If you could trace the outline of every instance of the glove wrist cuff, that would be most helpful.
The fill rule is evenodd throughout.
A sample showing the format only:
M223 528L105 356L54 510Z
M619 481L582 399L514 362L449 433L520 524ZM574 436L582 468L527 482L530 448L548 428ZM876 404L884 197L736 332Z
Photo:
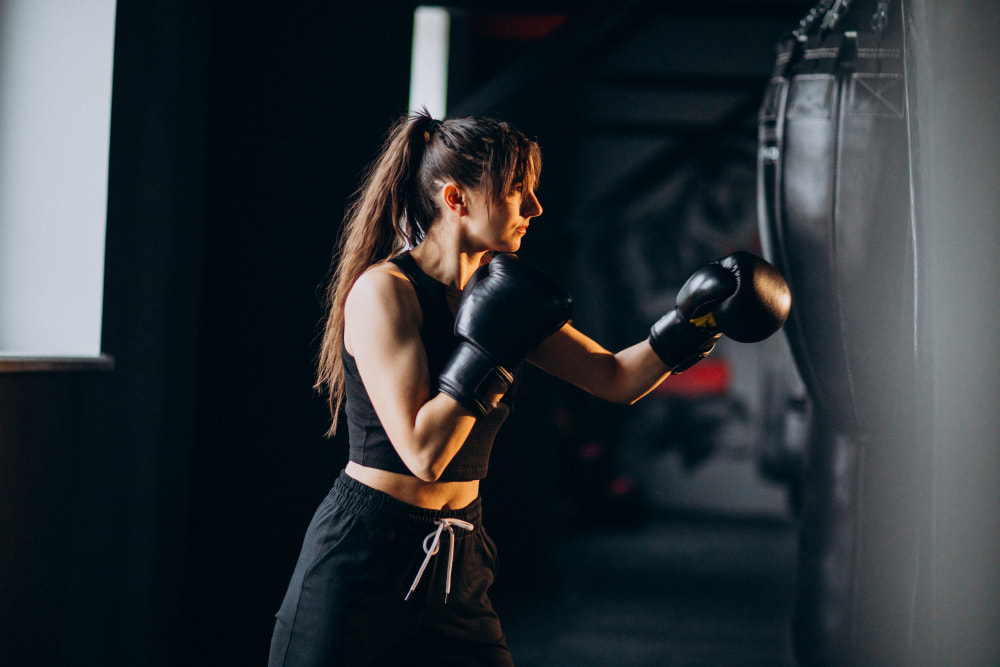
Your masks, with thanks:
M651 328L648 340L653 350L668 367L673 374L681 373L708 355L712 350L720 334L713 330L697 326L684 319L677 310L673 309L654 324Z
M490 355L473 344L463 341L458 346L439 377L438 390L452 397L468 410L479 416L485 416L493 410L510 387L513 381L512 373L498 364Z

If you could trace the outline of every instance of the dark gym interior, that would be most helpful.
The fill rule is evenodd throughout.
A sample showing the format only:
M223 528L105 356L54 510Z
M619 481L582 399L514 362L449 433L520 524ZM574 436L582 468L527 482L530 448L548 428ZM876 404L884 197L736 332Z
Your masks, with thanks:
M449 115L496 113L539 139L545 156L539 196L545 208L520 254L547 269L574 293L576 325L610 349L640 340L692 269L736 249L771 257L793 287L793 311L784 332L755 349L727 340L701 365L632 407L604 405L538 372L526 376L482 487L487 521L501 553L501 572L493 596L519 665L1000 665L1000 356L990 338L1000 321L1000 196L999 8L991 1L819 2L846 8L842 26L788 57L798 69L781 67L788 36L818 3L809 0L458 1L450 4ZM308 520L347 458L346 434L326 440L327 406L312 388L325 282L345 205L393 119L407 111L415 3L251 0L117 0L101 349L114 364L44 370L0 357L0 665L264 665L274 620ZM890 108L855 118L790 113L816 82L838 82L837 63L824 70L834 32L842 59L845 30L859 71L877 84L869 101ZM827 220L794 210L789 182L824 189L824 173L809 160L824 149L818 135L839 145ZM865 38L879 9L887 9L884 49L895 56L864 72ZM844 104L865 105L858 86L834 92ZM775 154L787 177L774 184Z

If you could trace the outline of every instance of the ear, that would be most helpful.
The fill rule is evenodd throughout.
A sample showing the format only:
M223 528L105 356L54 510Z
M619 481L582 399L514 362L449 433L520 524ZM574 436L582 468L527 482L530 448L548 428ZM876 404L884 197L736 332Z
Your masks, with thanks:
M468 211L468 203L463 192L455 183L447 183L442 188L442 196L445 206L459 215L467 215Z

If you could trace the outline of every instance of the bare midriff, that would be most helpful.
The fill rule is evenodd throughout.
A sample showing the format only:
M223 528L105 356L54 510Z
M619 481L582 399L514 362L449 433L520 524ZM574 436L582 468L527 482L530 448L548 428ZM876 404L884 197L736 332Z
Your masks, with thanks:
M399 500L419 507L436 510L449 509L461 509L472 503L479 496L479 481L439 482L426 482L418 478L368 467L351 461L347 465L345 471L352 478L370 487L383 492Z

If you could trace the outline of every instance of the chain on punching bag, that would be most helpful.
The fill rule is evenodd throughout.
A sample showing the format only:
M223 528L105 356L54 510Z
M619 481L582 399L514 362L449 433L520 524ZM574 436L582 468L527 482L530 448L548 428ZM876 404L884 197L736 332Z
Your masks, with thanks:
M898 390L914 380L913 246L909 210L908 156L900 9L886 1L824 0L779 44L775 67L759 114L758 211L764 252L788 279L794 303L784 330L813 405L814 433L807 455L807 486L800 549L800 581L795 633L800 659L808 665L850 661L857 658L857 619L871 613L858 586L882 567L867 556L872 546L860 517L867 486L895 473L880 470L895 454L887 431L914 423L906 401L898 401ZM885 442L872 463L869 451Z

